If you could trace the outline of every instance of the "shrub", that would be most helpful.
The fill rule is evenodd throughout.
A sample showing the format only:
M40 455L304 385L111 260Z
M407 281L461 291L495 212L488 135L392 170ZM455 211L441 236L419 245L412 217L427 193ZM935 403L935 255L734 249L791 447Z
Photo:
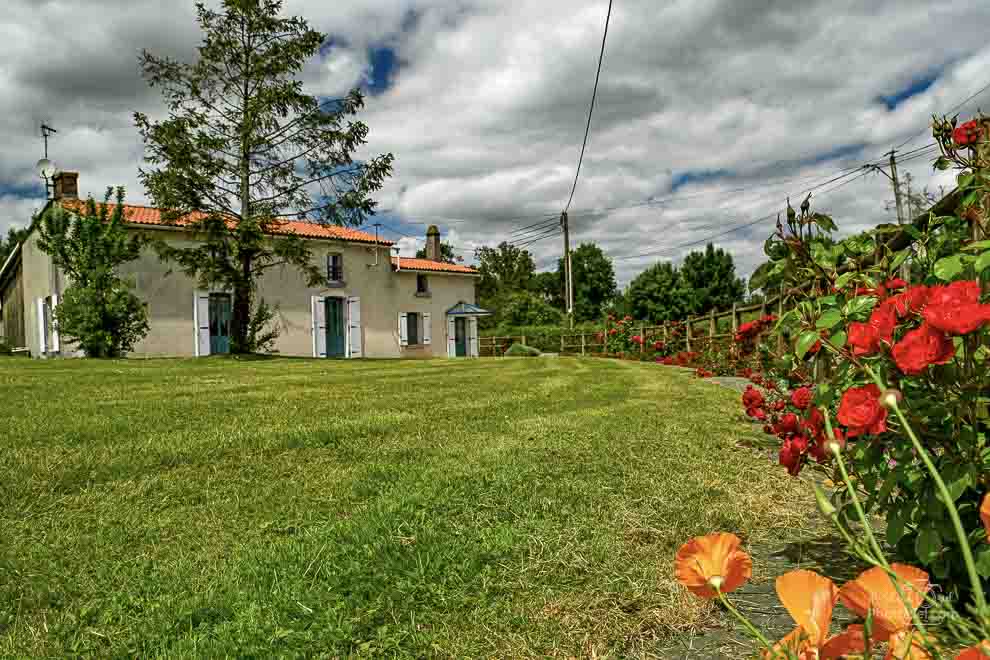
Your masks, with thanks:
M505 357L538 357L543 353L534 347L524 345L519 343L514 343L505 353Z

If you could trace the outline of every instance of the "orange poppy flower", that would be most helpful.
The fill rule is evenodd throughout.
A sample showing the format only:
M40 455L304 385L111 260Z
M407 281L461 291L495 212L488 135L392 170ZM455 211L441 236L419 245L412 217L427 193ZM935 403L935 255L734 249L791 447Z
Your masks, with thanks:
M879 641L886 641L899 632L908 630L911 626L913 614L921 604L929 588L928 574L920 569L902 564L892 564L891 569L898 576L901 589L911 608L906 607L894 586L891 578L883 568L875 567L863 572L854 580L845 584L839 591L839 597L845 606L857 615L865 618L872 609L874 625L874 640Z
M777 658L797 656L802 659L837 658L854 653L862 653L865 647L865 641L861 626L852 626L845 632L830 638L828 636L834 606L838 599L838 590L832 581L812 571L795 569L781 576L776 580L776 591L782 604L798 625L795 629L776 644L772 650L763 654L763 658Z
M990 540L990 493L987 493L984 497L981 504L979 512L980 517L987 534L988 540Z
M739 548L741 541L736 535L729 533L713 533L705 536L693 538L680 548L675 559L675 575L678 581L699 597L708 599L717 597L718 593L730 593L746 582L752 575L752 559Z
M931 656L923 643L920 633L912 629L897 632L891 636L889 647L885 660L931 660Z
M990 641L984 640L981 643L966 649L961 652L956 656L955 660L990 660Z

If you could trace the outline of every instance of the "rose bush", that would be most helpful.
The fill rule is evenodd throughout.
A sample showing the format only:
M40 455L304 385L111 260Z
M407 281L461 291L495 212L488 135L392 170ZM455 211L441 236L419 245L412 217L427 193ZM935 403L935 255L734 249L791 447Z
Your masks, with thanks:
M864 497L864 509L886 518L885 538L899 560L927 568L944 588L965 592L974 588L967 575L964 549L942 507L938 475L944 479L963 528L974 538L982 535L978 504L990 480L990 345L990 295L990 240L986 240L990 214L990 150L987 145L989 121L982 117L956 127L956 120L936 120L934 133L942 154L935 165L938 169L958 168L958 189L919 225L885 226L835 242L829 236L836 228L832 218L804 208L800 214L791 211L764 246L770 260L753 275L752 289L771 278L783 282L786 310L775 329L787 336L788 352L768 375L753 374L754 384L776 382L779 387L795 387L817 375L818 383L810 393L814 409L824 410L836 423L835 440L848 440L847 461L850 481ZM793 475L821 450L821 432L802 406L810 395L797 388L780 412L772 395L761 409L771 433L780 438L780 463ZM926 469L903 421L887 413L895 401L911 421L920 443L931 455L934 472ZM974 566L983 580L990 578L990 544L976 545ZM850 498L840 492L833 501L842 516L849 516ZM833 481L838 477L826 454L823 464Z

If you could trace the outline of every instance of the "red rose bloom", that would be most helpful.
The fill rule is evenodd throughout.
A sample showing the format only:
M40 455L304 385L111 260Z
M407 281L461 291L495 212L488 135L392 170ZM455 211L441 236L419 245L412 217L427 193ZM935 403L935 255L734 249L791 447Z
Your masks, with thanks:
M978 141L980 137L981 131L979 126L976 120L972 120L959 126L953 130L952 138L955 143L961 146L968 146Z
M876 328L867 323L853 322L848 325L847 343L852 349L854 355L861 356L875 354L879 349L879 337Z
M808 408L811 404L813 396L811 389L807 387L802 387L793 391L791 395L791 401L793 405L799 409L804 410Z
M766 421L766 415L765 411L761 408L750 408L746 410L748 416L759 421Z
M779 412L784 410L786 406L786 402L781 399L775 402L772 406L772 410Z
M897 318L896 311L892 305L884 303L875 308L872 313L868 323L876 329L878 340L889 344L892 343L893 336L893 332L897 324Z
M933 287L924 314L924 319L936 329L952 335L963 335L974 331L986 323L990 321L990 305L979 304L980 286L978 281L957 281L945 287Z
M820 437L824 429L825 420L823 415L818 408L812 408L807 418L804 422L805 427L811 434L817 438Z
M844 393L841 400L837 416L838 421L848 428L848 437L854 437L864 434L871 434L875 435L886 431L887 410L881 405L879 399L881 392L875 384L871 384L858 388L851 388Z
M792 413L786 413L781 419L777 426L778 435L797 434L800 430L800 421L796 414Z
M929 294L929 288L924 285L916 285L899 294L893 296L886 301L886 304L891 305L895 310L897 316L902 318L914 313L920 313L924 308L928 300Z
M802 468L803 458L801 450L791 439L784 442L780 450L779 457L779 463L787 469L788 473L792 476L797 476Z
M742 399L743 404L747 409L751 408L762 407L764 403L763 394L758 389L748 386L747 387L743 394Z
M922 373L930 364L945 364L953 358L955 350L952 340L927 322L923 322L920 327L907 333L900 342L895 345L893 351L893 358L899 369L906 375L914 375Z

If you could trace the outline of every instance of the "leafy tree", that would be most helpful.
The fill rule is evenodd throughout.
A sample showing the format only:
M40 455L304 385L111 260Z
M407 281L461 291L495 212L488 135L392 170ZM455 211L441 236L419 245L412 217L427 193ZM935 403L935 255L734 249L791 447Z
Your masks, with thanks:
M548 304L537 295L527 291L509 293L499 301L498 320L500 324L512 326L528 326L557 325L561 324L563 316L560 310Z
M127 353L148 331L146 311L142 302L131 290L133 285L118 275L118 267L139 257L144 241L139 235L128 233L124 227L123 210L124 189L116 188L116 205L109 204L113 190L108 189L103 203L98 207L91 196L80 213L70 214L57 205L50 208L39 224L39 246L68 277L69 283L55 312L55 320L61 335L79 345L89 357L116 357Z
M440 261L444 263L454 264L463 261L463 257L455 254L454 246L446 242L442 242L440 245ZM419 249L416 253L416 258L425 259L427 255L426 247Z
M635 277L629 285L624 297L629 314L635 318L656 323L683 319L687 314L687 295L678 271L670 262L658 262Z
M703 252L691 252L685 258L679 271L679 277L682 288L688 293L685 310L687 314L699 314L712 309L727 309L735 302L742 300L746 287L745 282L736 276L732 255L720 248L716 249L709 243Z
M477 285L477 296L480 306L496 310L500 300L512 293L526 291L531 289L535 272L535 264L530 252L503 241L497 248L483 247L476 251L480 276Z
M343 99L324 99L305 93L296 77L307 60L318 53L327 36L312 30L302 17L281 18L281 0L223 0L219 12L197 3L198 22L204 34L196 63L188 64L142 52L141 61L144 76L151 86L160 88L170 111L167 119L153 123L144 113L135 113L135 121L144 140L149 168L140 170L140 178L154 204L166 210L165 220L192 219L185 226L201 240L196 247L177 247L160 241L156 246L161 257L174 262L203 285L211 282L229 287L233 293L231 352L251 352L259 340L251 336L252 318L260 313L253 300L258 278L267 270L291 264L303 273L310 287L326 282L307 243L296 236L272 235L288 218L311 218L324 223L359 226L376 206L371 196L391 173L392 154L355 162L353 153L366 143L368 128L364 123L351 119L364 104L357 89Z
M608 303L616 294L617 288L612 262L597 245L590 243L583 243L571 253L574 288L574 314L576 322L600 320ZM563 258L558 263L559 290L563 291L564 281Z
M14 248L26 238L30 232L29 228L20 229L15 227L9 228L6 242L0 235L0 267L4 264L9 255L13 252Z
M535 274L532 280L532 291L546 303L554 307L559 310L563 310L563 282L562 275L557 271L543 271Z

